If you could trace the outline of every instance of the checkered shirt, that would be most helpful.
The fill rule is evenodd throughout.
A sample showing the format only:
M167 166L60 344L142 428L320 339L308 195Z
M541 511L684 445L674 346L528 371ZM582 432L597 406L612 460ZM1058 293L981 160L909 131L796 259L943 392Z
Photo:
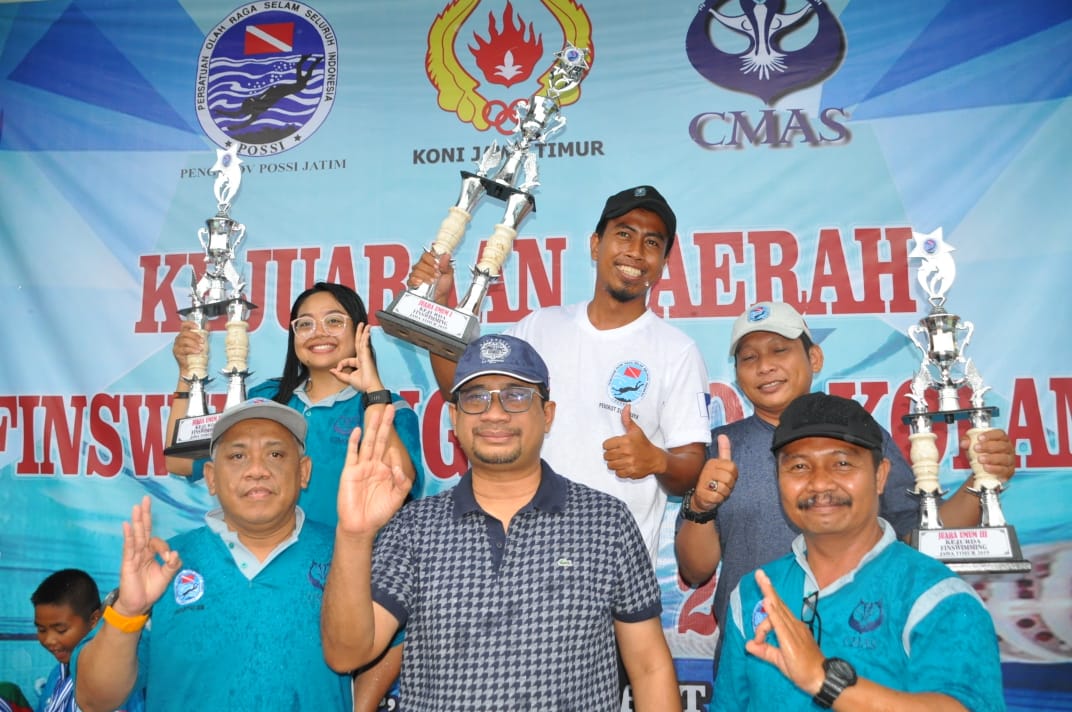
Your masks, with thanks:
M613 621L637 622L661 615L660 590L638 527L625 505L612 497L563 478L543 463L542 479L534 499L515 515L505 535L501 523L481 510L474 497L470 472L451 490L406 505L381 532L375 546L372 578L374 599L408 628L401 680L400 710L426 711L535 710L614 710L618 689Z

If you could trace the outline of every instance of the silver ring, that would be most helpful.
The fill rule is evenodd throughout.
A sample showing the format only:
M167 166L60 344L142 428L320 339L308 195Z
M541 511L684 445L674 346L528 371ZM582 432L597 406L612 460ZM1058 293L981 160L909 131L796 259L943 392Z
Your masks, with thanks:
M708 488L713 492L717 492L719 483L717 480L712 480L707 483Z

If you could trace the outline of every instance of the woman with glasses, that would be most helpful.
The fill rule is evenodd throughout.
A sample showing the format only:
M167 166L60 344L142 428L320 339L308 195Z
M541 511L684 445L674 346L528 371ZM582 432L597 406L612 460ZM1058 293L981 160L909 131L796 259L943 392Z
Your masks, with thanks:
M314 464L308 488L302 493L299 504L307 518L334 527L337 519L336 500L338 478L343 466L349 432L363 424L365 409L394 402L396 411L391 442L400 451L405 472L414 482L414 492L418 492L421 461L417 415L399 395L387 391L380 380L370 339L367 309L358 294L348 286L320 281L297 297L291 308L287 351L281 376L249 388L247 397L266 397L305 413L309 426L307 452ZM202 339L191 322L184 322L172 348L180 373L176 394L190 390L180 374L188 371L187 358L202 351ZM165 460L170 473L200 480L204 461L170 456ZM179 419L185 415L188 401L178 394L172 405L168 426L169 437Z

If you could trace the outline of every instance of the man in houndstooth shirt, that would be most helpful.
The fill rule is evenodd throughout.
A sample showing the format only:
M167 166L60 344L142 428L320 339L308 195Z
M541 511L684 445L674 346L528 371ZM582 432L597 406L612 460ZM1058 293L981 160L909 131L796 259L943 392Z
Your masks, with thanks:
M401 710L615 710L618 706L616 643L629 674L637 712L681 709L673 663L660 626L660 592L637 525L623 502L558 475L540 457L541 445L555 418L546 365L529 343L503 334L477 338L462 355L453 381L450 417L459 443L472 465L454 489L401 507L409 483L386 450L386 434L393 408L368 423L363 441L355 434L340 483L336 545L323 600L321 628L326 661L338 671L362 667L383 651L399 627L405 626L408 634L401 678Z

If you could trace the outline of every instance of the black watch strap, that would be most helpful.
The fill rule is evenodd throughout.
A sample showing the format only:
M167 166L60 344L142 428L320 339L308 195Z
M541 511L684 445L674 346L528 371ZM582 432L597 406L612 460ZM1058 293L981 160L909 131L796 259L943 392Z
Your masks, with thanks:
M846 688L856 684L857 676L855 669L845 660L838 658L828 658L822 663L826 675L820 690L813 698L813 702L824 709L829 709L840 695Z
M717 504L712 510L696 512L691 507L691 501L696 488L691 488L683 497L680 513L685 520L695 523L704 524L713 521L716 517L718 508Z
M365 409L371 405L384 404L390 404L393 400L391 392L388 390L379 390L377 391L367 392L362 395L362 405Z

